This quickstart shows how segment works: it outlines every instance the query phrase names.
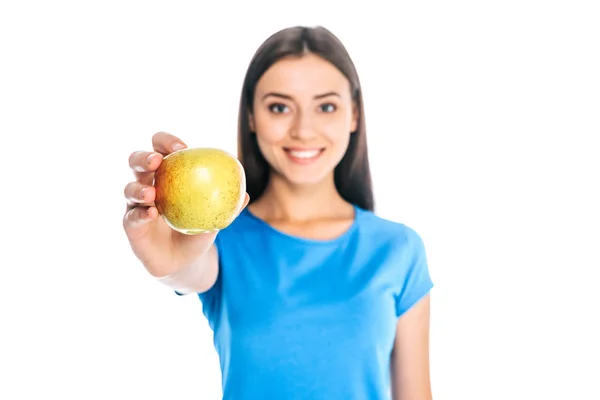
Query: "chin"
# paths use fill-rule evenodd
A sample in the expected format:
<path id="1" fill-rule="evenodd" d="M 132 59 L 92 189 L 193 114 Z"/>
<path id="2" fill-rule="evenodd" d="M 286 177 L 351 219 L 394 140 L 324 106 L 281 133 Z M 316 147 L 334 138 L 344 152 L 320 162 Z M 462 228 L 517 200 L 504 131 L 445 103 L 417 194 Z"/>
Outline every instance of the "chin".
<path id="1" fill-rule="evenodd" d="M 332 171 L 325 171 L 324 173 L 316 174 L 299 174 L 289 173 L 284 176 L 287 181 L 295 186 L 314 186 L 319 184 L 325 181 L 330 175 Z"/>

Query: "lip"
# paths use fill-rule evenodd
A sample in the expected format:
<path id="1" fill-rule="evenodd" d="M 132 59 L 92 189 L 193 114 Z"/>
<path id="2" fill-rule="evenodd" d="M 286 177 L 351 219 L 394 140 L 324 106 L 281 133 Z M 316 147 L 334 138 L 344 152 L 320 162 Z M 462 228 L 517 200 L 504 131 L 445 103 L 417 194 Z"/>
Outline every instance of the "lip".
<path id="1" fill-rule="evenodd" d="M 303 165 L 308 165 L 313 163 L 317 161 L 321 156 L 326 149 L 323 147 L 313 147 L 309 148 L 293 147 L 284 147 L 283 149 L 287 156 L 289 160 L 296 164 Z"/>
<path id="2" fill-rule="evenodd" d="M 294 146 L 290 147 L 284 147 L 282 148 L 286 151 L 316 151 L 321 150 L 321 151 L 325 149 L 324 147 L 303 147 Z"/>

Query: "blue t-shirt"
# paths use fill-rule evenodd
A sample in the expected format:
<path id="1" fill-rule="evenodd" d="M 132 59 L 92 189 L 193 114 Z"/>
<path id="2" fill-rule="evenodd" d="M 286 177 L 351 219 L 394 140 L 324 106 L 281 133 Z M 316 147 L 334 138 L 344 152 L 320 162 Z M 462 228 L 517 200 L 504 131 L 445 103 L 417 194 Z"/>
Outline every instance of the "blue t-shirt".
<path id="1" fill-rule="evenodd" d="M 355 220 L 350 229 L 334 240 L 311 240 L 292 236 L 277 230 L 245 209 L 232 224 L 218 234 L 215 242 L 220 260 L 219 276 L 215 284 L 209 291 L 199 294 L 203 312 L 214 332 L 214 344 L 219 356 L 222 373 L 223 399 L 228 400 L 304 400 L 321 399 L 366 400 L 391 398 L 389 363 L 394 341 L 397 319 L 430 291 L 432 286 L 422 239 L 415 231 L 403 224 L 386 220 L 369 211 L 355 207 Z"/>

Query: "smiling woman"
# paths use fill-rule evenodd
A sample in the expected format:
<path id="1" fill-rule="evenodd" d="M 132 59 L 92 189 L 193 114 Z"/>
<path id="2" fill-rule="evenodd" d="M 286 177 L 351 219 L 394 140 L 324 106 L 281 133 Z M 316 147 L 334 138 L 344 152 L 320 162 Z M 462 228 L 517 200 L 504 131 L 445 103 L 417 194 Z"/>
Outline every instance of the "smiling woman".
<path id="1" fill-rule="evenodd" d="M 270 145 L 269 140 L 287 129 L 302 145 L 294 145 L 301 151 L 320 139 L 304 137 L 313 133 L 312 128 L 318 126 L 327 136 L 322 141 L 334 141 L 335 148 L 330 147 L 328 157 L 329 172 L 333 171 L 334 183 L 342 198 L 367 210 L 374 210 L 374 203 L 367 149 L 365 115 L 363 111 L 359 77 L 354 65 L 344 46 L 335 35 L 323 28 L 294 27 L 281 31 L 267 39 L 257 51 L 248 69 L 243 86 L 239 114 L 238 152 L 241 160 L 248 170 L 248 191 L 251 201 L 258 199 L 266 188 L 270 172 L 281 172 L 272 168 L 270 156 L 262 155 L 263 147 Z M 314 179 L 323 178 L 317 174 Z"/>
<path id="2" fill-rule="evenodd" d="M 367 149 L 365 121 L 359 79 L 353 64 L 342 43 L 326 28 L 293 27 L 274 34 L 258 49 L 247 71 L 240 102 L 238 139 L 240 160 L 246 172 L 248 194 L 242 211 L 226 229 L 208 234 L 191 236 L 172 231 L 156 213 L 151 181 L 164 155 L 185 144 L 177 137 L 162 132 L 153 137 L 154 152 L 133 152 L 130 163 L 139 178 L 125 188 L 130 207 L 123 221 L 132 248 L 149 272 L 181 295 L 196 292 L 214 334 L 214 342 L 220 358 L 224 399 L 390 399 L 430 399 L 429 364 L 429 292 L 432 287 L 423 243 L 416 231 L 401 223 L 383 219 L 375 214 Z"/>

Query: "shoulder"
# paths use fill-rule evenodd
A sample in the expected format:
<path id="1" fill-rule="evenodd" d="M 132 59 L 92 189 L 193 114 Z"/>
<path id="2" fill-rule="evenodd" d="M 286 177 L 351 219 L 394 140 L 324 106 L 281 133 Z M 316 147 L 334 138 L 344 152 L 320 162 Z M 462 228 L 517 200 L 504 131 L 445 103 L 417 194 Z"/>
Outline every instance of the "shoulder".
<path id="1" fill-rule="evenodd" d="M 371 211 L 365 210 L 360 210 L 359 221 L 359 227 L 362 235 L 374 237 L 378 243 L 384 243 L 399 248 L 406 249 L 407 247 L 412 250 L 421 251 L 424 245 L 421 235 L 412 227 L 402 222 L 382 217 Z"/>

